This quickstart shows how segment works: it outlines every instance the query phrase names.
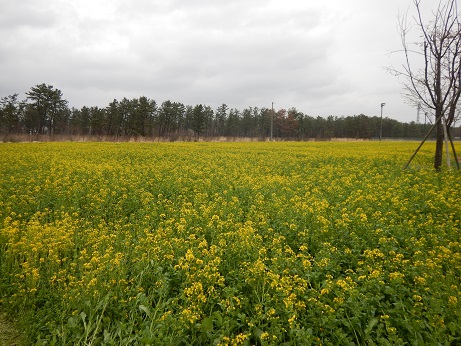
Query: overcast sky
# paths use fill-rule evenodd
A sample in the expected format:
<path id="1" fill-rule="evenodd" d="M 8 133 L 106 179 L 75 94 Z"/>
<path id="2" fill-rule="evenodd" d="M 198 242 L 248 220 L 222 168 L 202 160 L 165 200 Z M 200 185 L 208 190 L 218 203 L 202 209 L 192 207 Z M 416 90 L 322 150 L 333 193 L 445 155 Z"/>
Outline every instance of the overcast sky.
<path id="1" fill-rule="evenodd" d="M 412 0 L 333 0 L 325 1 L 303 0 L 96 0 L 0 0 L 0 98 L 17 92 L 22 100 L 33 85 L 45 83 L 61 90 L 70 107 L 94 106 L 105 107 L 114 99 L 147 97 L 160 103 L 167 100 L 182 102 L 187 105 L 205 104 L 215 109 L 222 103 L 241 110 L 247 107 L 270 107 L 273 101 L 275 109 L 295 107 L 307 115 L 317 116 L 380 115 L 380 104 L 385 101 L 384 116 L 406 122 L 416 121 L 416 109 L 406 105 L 401 96 L 402 88 L 397 78 L 386 72 L 385 67 L 400 64 L 401 53 L 388 54 L 401 48 L 397 16 L 413 9 Z M 425 4 L 435 6 L 439 1 L 431 0 Z"/>

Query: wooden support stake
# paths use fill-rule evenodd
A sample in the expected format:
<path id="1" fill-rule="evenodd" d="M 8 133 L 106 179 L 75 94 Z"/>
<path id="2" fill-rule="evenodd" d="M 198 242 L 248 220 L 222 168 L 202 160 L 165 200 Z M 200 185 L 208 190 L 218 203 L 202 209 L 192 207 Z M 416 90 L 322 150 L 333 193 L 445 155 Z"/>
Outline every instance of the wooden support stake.
<path id="1" fill-rule="evenodd" d="M 450 132 L 448 132 L 448 136 L 450 141 L 453 153 L 456 165 L 458 170 L 460 170 L 460 163 L 458 159 L 452 138 Z"/>
<path id="2" fill-rule="evenodd" d="M 438 121 L 440 121 L 440 116 L 437 120 L 426 135 L 418 147 L 403 168 L 404 171 L 409 165 L 420 149 L 437 125 Z"/>

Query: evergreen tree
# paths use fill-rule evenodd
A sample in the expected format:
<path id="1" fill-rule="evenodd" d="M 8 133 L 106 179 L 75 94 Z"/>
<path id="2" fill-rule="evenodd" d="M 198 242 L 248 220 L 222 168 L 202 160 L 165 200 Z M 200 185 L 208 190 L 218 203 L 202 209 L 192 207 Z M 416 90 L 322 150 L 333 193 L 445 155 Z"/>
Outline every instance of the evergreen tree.
<path id="1" fill-rule="evenodd" d="M 47 133 L 51 135 L 54 133 L 56 123 L 61 119 L 59 118 L 65 116 L 65 111 L 67 108 L 67 101 L 62 98 L 63 96 L 62 92 L 50 85 L 41 84 L 34 87 L 27 93 L 27 100 L 30 101 L 28 113 L 33 132 L 40 134 Z"/>
<path id="2" fill-rule="evenodd" d="M 206 125 L 206 115 L 205 110 L 202 104 L 198 104 L 200 105 L 197 105 L 193 108 L 192 119 L 191 127 L 195 134 L 197 138 L 197 140 L 204 131 L 205 131 Z"/>
<path id="3" fill-rule="evenodd" d="M 227 119 L 227 115 L 228 107 L 227 105 L 223 103 L 222 105 L 218 107 L 215 113 L 214 124 L 214 129 L 213 134 L 216 135 L 220 136 L 224 135 L 225 124 Z"/>
<path id="4" fill-rule="evenodd" d="M 14 94 L 4 97 L 0 101 L 0 132 L 9 134 L 14 133 L 19 133 L 21 130 L 21 119 L 23 104 L 17 100 L 18 94 Z"/>

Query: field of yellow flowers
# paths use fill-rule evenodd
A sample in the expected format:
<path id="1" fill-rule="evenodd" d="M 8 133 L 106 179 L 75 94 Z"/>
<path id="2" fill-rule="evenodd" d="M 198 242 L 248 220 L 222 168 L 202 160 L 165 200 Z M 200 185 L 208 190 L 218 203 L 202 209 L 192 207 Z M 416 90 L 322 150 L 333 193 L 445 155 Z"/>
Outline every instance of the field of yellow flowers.
<path id="1" fill-rule="evenodd" d="M 45 345 L 449 345 L 461 342 L 461 174 L 447 168 L 436 174 L 431 167 L 433 144 L 425 145 L 408 170 L 401 170 L 418 143 L 412 142 L 259 143 L 0 143 L 0 311 L 20 319 L 28 344 Z"/>

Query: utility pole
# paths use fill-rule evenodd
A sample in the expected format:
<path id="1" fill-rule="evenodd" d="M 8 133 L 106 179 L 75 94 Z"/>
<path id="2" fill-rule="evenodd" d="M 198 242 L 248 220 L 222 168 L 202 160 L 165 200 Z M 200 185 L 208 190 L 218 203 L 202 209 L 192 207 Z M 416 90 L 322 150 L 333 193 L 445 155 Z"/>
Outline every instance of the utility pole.
<path id="1" fill-rule="evenodd" d="M 385 103 L 381 103 L 381 112 L 380 129 L 379 139 L 381 142 L 382 138 L 382 134 L 383 118 L 383 107 L 387 104 Z"/>
<path id="2" fill-rule="evenodd" d="M 273 141 L 273 125 L 274 109 L 274 102 L 272 102 L 271 112 L 271 116 L 270 131 L 270 141 Z"/>

